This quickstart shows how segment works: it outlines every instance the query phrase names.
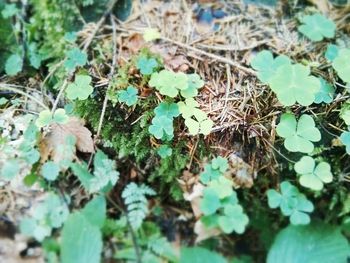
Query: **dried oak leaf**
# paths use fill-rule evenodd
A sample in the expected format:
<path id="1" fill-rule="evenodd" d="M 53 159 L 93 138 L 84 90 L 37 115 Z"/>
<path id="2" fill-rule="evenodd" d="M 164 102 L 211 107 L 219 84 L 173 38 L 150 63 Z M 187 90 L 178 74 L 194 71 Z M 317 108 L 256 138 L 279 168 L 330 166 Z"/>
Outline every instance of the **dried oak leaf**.
<path id="1" fill-rule="evenodd" d="M 78 118 L 74 117 L 70 117 L 69 121 L 65 124 L 53 124 L 50 126 L 50 130 L 42 139 L 40 143 L 41 161 L 44 162 L 49 158 L 56 163 L 60 165 L 62 161 L 72 161 L 75 156 L 75 150 L 86 153 L 90 153 L 94 152 L 94 145 L 91 132 L 84 126 L 84 121 Z M 66 141 L 73 136 L 75 140 L 72 145 L 68 145 L 70 144 Z"/>

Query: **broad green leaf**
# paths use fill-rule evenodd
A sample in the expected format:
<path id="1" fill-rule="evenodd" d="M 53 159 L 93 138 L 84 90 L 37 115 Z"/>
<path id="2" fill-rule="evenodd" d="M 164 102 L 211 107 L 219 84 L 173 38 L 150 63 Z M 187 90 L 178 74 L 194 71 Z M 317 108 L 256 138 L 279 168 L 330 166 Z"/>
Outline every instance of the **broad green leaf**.
<path id="1" fill-rule="evenodd" d="M 162 102 L 156 107 L 154 111 L 157 117 L 158 116 L 164 116 L 170 119 L 179 116 L 180 113 L 178 105 L 176 103 L 172 103 Z"/>
<path id="2" fill-rule="evenodd" d="M 181 95 L 185 98 L 190 98 L 194 97 L 198 95 L 198 89 L 202 88 L 204 86 L 204 82 L 200 77 L 199 75 L 194 73 L 195 74 L 191 74 L 187 75 L 188 77 L 188 88 L 180 91 Z"/>
<path id="3" fill-rule="evenodd" d="M 102 243 L 102 235 L 98 226 L 92 225 L 84 215 L 78 212 L 70 215 L 68 219 L 65 223 L 62 231 L 61 244 L 61 263 L 97 263 L 101 261 Z"/>
<path id="4" fill-rule="evenodd" d="M 276 70 L 281 66 L 286 64 L 291 65 L 291 61 L 287 56 L 281 55 L 277 57 L 274 59 L 272 54 L 271 52 L 267 50 L 263 50 L 256 55 L 251 62 L 251 66 L 256 70 L 258 71 L 257 75 L 260 81 L 266 84 L 270 82 L 268 81 L 276 74 Z"/>
<path id="5" fill-rule="evenodd" d="M 157 152 L 160 157 L 164 159 L 165 158 L 170 157 L 172 154 L 172 149 L 167 145 L 162 145 L 158 148 Z"/>
<path id="6" fill-rule="evenodd" d="M 211 215 L 215 213 L 220 207 L 221 206 L 220 201 L 220 199 L 217 193 L 214 189 L 210 188 L 206 188 L 203 192 L 203 198 L 201 201 L 200 205 L 200 209 L 203 213 L 205 215 Z"/>
<path id="7" fill-rule="evenodd" d="M 218 222 L 221 229 L 222 229 L 224 233 L 228 234 L 233 232 L 234 231 L 239 234 L 241 234 L 244 232 L 249 220 L 246 214 L 244 214 L 243 209 L 240 205 L 236 204 L 237 205 L 229 205 L 225 206 L 224 211 L 224 215 L 219 217 Z"/>
<path id="8" fill-rule="evenodd" d="M 89 96 L 93 91 L 93 87 L 90 85 L 92 80 L 90 76 L 86 75 L 76 75 L 74 83 L 70 83 L 67 87 L 66 92 L 67 98 L 71 100 L 79 99 L 80 100 L 84 100 L 88 98 Z"/>
<path id="9" fill-rule="evenodd" d="M 338 53 L 338 56 L 333 60 L 332 65 L 333 67 L 336 71 L 338 75 L 344 82 L 349 83 L 350 83 L 350 49 L 340 49 Z"/>
<path id="10" fill-rule="evenodd" d="M 292 64 L 286 64 L 279 67 L 276 71 L 275 75 L 269 80 L 269 84 L 271 88 L 276 94 L 279 101 L 285 106 L 291 106 L 297 102 L 303 106 L 309 106 L 314 102 L 316 94 L 318 93 L 321 87 L 320 81 L 315 77 L 310 75 L 310 69 L 307 67 L 300 64 L 290 65 Z"/>
<path id="11" fill-rule="evenodd" d="M 23 60 L 21 56 L 18 54 L 12 54 L 6 61 L 5 66 L 5 70 L 6 74 L 10 76 L 14 76 L 20 72 L 22 71 L 23 64 Z"/>
<path id="12" fill-rule="evenodd" d="M 320 14 L 315 14 L 313 15 L 308 15 L 301 18 L 302 26 L 301 24 L 298 28 L 299 33 L 300 32 L 308 38 L 313 41 L 320 41 L 324 39 L 322 38 L 333 38 L 335 34 L 336 27 L 335 23 L 331 20 Z"/>
<path id="13" fill-rule="evenodd" d="M 42 167 L 42 176 L 46 179 L 50 181 L 54 181 L 58 177 L 60 169 L 60 168 L 55 162 L 51 161 L 47 161 Z"/>
<path id="14" fill-rule="evenodd" d="M 316 166 L 315 162 L 313 158 L 308 156 L 304 156 L 295 164 L 294 169 L 300 176 L 299 180 L 300 184 L 315 191 L 322 190 L 325 183 L 329 183 L 333 180 L 333 176 L 331 172 L 331 169 L 329 164 L 325 162 L 321 162 Z"/>
<path id="15" fill-rule="evenodd" d="M 160 38 L 161 36 L 158 30 L 154 28 L 149 28 L 145 29 L 145 30 L 143 34 L 143 37 L 146 42 L 149 42 Z"/>
<path id="16" fill-rule="evenodd" d="M 157 60 L 153 58 L 148 58 L 143 56 L 137 59 L 136 66 L 140 71 L 143 75 L 150 75 L 154 72 L 158 65 Z"/>
<path id="17" fill-rule="evenodd" d="M 8 181 L 12 180 L 19 172 L 21 168 L 20 161 L 21 160 L 16 159 L 12 159 L 7 161 L 6 161 L 1 168 L 0 173 L 0 177 L 5 180 Z"/>
<path id="18" fill-rule="evenodd" d="M 67 58 L 65 62 L 64 63 L 65 68 L 69 71 L 73 71 L 79 66 L 81 67 L 85 65 L 87 61 L 87 56 L 86 52 L 82 51 L 78 48 L 74 48 L 70 50 L 69 50 L 66 55 L 67 55 Z"/>
<path id="19" fill-rule="evenodd" d="M 332 86 L 328 83 L 322 78 L 319 78 L 319 79 L 321 83 L 321 88 L 319 92 L 315 95 L 315 100 L 314 102 L 318 104 L 323 102 L 326 103 L 330 103 L 333 101 L 333 97 L 335 93 L 335 90 L 333 86 Z"/>
<path id="20" fill-rule="evenodd" d="M 153 73 L 149 82 L 150 87 L 154 87 L 163 95 L 165 95 L 173 98 L 177 96 L 179 92 L 179 91 L 184 90 L 188 88 L 188 78 L 186 74 L 181 72 L 177 73 L 171 71 L 165 70 L 161 70 L 163 71 Z"/>
<path id="21" fill-rule="evenodd" d="M 337 45 L 332 44 L 328 44 L 327 49 L 325 53 L 325 58 L 329 61 L 334 61 L 334 59 L 338 56 L 339 48 Z"/>
<path id="22" fill-rule="evenodd" d="M 85 205 L 81 212 L 89 222 L 91 224 L 100 228 L 103 226 L 106 219 L 106 201 L 104 196 L 100 195 L 95 197 Z"/>
<path id="23" fill-rule="evenodd" d="M 165 116 L 161 116 L 159 117 L 154 117 L 152 120 L 152 125 L 149 126 L 149 132 L 153 135 L 158 139 L 160 139 L 165 135 L 173 136 L 173 121 Z"/>
<path id="24" fill-rule="evenodd" d="M 123 102 L 128 106 L 130 106 L 135 105 L 138 99 L 137 93 L 138 95 L 138 91 L 135 87 L 131 86 L 128 86 L 126 90 L 122 90 L 118 91 L 118 98 L 119 102 Z"/>
<path id="25" fill-rule="evenodd" d="M 313 224 L 306 226 L 293 226 L 291 225 L 279 232 L 268 254 L 267 263 L 278 263 L 282 262 L 287 263 L 296 263 L 307 262 L 311 263 L 326 262 L 333 262 L 346 263 L 349 252 L 349 245 L 347 240 L 341 233 L 339 228 L 329 225 L 317 223 L 319 224 Z"/>
<path id="26" fill-rule="evenodd" d="M 184 246 L 181 250 L 180 262 L 183 263 L 227 263 L 227 261 L 220 255 L 204 248 L 198 247 L 184 248 Z"/>
<path id="27" fill-rule="evenodd" d="M 350 132 L 348 131 L 346 131 L 342 133 L 340 137 L 340 141 L 346 146 L 346 151 L 349 155 L 350 153 Z"/>
<path id="28" fill-rule="evenodd" d="M 308 115 L 303 114 L 299 119 L 297 123 L 295 116 L 291 113 L 286 113 L 281 116 L 280 122 L 277 126 L 276 130 L 278 135 L 285 138 L 284 144 L 287 150 L 294 152 L 298 152 L 309 153 L 313 151 L 314 147 L 312 142 L 320 141 L 321 137 L 319 130 L 315 127 L 315 123 L 312 117 Z"/>

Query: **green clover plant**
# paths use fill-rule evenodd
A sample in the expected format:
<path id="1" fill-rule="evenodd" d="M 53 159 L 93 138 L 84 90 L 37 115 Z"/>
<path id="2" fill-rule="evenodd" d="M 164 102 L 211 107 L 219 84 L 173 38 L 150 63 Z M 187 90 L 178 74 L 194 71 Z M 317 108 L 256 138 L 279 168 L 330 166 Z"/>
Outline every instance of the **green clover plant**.
<path id="1" fill-rule="evenodd" d="M 122 90 L 118 91 L 118 98 L 119 102 L 124 102 L 127 106 L 131 106 L 136 104 L 138 99 L 137 94 L 138 94 L 138 90 L 134 87 L 132 86 L 128 86 L 126 90 Z"/>
<path id="2" fill-rule="evenodd" d="M 326 103 L 330 103 L 333 101 L 333 97 L 335 93 L 335 90 L 333 86 L 332 86 L 328 83 L 322 78 L 319 78 L 321 85 L 320 91 L 315 95 L 315 99 L 314 102 L 318 104 L 323 102 Z"/>
<path id="3" fill-rule="evenodd" d="M 171 156 L 172 154 L 172 148 L 171 148 L 167 145 L 162 145 L 158 148 L 157 152 L 159 156 L 163 159 Z"/>
<path id="4" fill-rule="evenodd" d="M 344 82 L 349 83 L 350 83 L 350 49 L 347 49 L 343 48 L 345 49 L 340 49 L 338 52 L 338 54 L 332 63 L 333 68 L 335 69 L 338 75 Z"/>
<path id="5" fill-rule="evenodd" d="M 333 38 L 335 35 L 336 26 L 334 22 L 331 20 L 320 14 L 315 14 L 311 15 L 308 15 L 301 18 L 300 20 L 302 24 L 298 27 L 298 31 L 300 32 L 312 41 L 320 41 L 324 39 L 325 38 Z"/>
<path id="6" fill-rule="evenodd" d="M 340 142 L 341 140 L 342 144 L 346 146 L 346 151 L 349 155 L 350 153 L 350 132 L 348 131 L 346 131 L 342 133 L 340 137 Z"/>
<path id="7" fill-rule="evenodd" d="M 155 70 L 158 66 L 156 59 L 152 58 L 148 58 L 143 56 L 139 58 L 138 59 L 136 63 L 136 68 L 140 70 L 141 74 L 146 75 L 151 75 Z"/>
<path id="8" fill-rule="evenodd" d="M 263 50 L 256 55 L 251 62 L 251 66 L 256 70 L 257 70 L 257 75 L 260 81 L 265 84 L 268 84 L 270 81 L 275 75 L 278 68 L 284 65 L 291 65 L 291 61 L 288 57 L 284 55 L 281 55 L 277 56 L 274 60 L 272 52 L 267 50 Z"/>
<path id="9" fill-rule="evenodd" d="M 161 70 L 160 72 L 156 72 L 151 75 L 151 80 L 150 78 L 149 84 L 151 87 L 155 87 L 160 93 L 160 94 L 168 96 L 172 98 L 175 98 L 178 94 L 180 90 L 186 90 L 188 87 L 188 79 L 186 74 L 181 72 L 177 73 L 171 71 L 165 70 Z"/>
<path id="10" fill-rule="evenodd" d="M 182 89 L 180 92 L 183 97 L 186 98 L 190 98 L 194 97 L 198 95 L 198 89 L 202 88 L 204 86 L 204 82 L 200 77 L 199 75 L 194 73 L 195 74 L 191 74 L 187 75 L 188 79 L 188 86 L 186 89 Z"/>
<path id="11" fill-rule="evenodd" d="M 21 220 L 20 225 L 20 231 L 25 235 L 34 237 L 36 240 L 41 242 L 46 237 L 50 236 L 53 228 L 57 228 L 61 227 L 64 222 L 67 218 L 69 214 L 68 208 L 65 202 L 57 195 L 53 193 L 49 193 L 46 199 L 41 203 L 34 207 L 30 211 L 30 217 L 26 217 Z"/>
<path id="12" fill-rule="evenodd" d="M 286 64 L 281 66 L 277 69 L 274 77 L 269 80 L 269 84 L 271 88 L 276 94 L 279 101 L 285 106 L 291 106 L 297 102 L 303 106 L 309 106 L 314 102 L 316 94 L 318 93 L 321 87 L 320 81 L 315 77 L 310 75 L 310 69 L 307 67 L 300 64 Z"/>
<path id="13" fill-rule="evenodd" d="M 204 170 L 200 175 L 200 180 L 203 184 L 207 184 L 216 179 L 217 179 L 225 173 L 229 167 L 229 165 L 227 159 L 220 156 L 219 156 L 215 158 L 209 163 L 204 166 Z"/>
<path id="14" fill-rule="evenodd" d="M 223 176 L 222 176 L 208 183 L 208 185 L 203 191 L 203 197 L 200 203 L 200 209 L 204 215 L 200 219 L 206 228 L 220 228 L 224 233 L 228 234 L 234 232 L 240 234 L 244 232 L 249 220 L 247 216 L 243 211 L 243 209 L 238 202 L 237 194 L 232 188 L 233 182 Z"/>
<path id="15" fill-rule="evenodd" d="M 64 63 L 65 68 L 69 71 L 74 71 L 78 66 L 82 67 L 83 66 L 87 63 L 87 56 L 86 52 L 83 51 L 78 48 L 74 48 L 70 50 L 69 50 L 66 55 L 67 57 L 66 61 Z"/>
<path id="16" fill-rule="evenodd" d="M 36 121 L 35 123 L 37 127 L 41 128 L 45 126 L 47 126 L 53 123 L 63 124 L 67 123 L 69 118 L 64 109 L 60 108 L 62 109 L 57 109 L 52 115 L 52 112 L 48 110 L 44 110 L 40 112 L 39 116 Z"/>
<path id="17" fill-rule="evenodd" d="M 308 156 L 304 156 L 294 165 L 294 169 L 299 176 L 300 174 L 299 180 L 300 184 L 305 187 L 309 188 L 316 191 L 322 190 L 325 183 L 329 183 L 332 182 L 333 178 L 330 165 L 326 162 L 320 162 L 316 167 L 316 162 L 312 157 Z"/>
<path id="18" fill-rule="evenodd" d="M 280 122 L 277 126 L 276 131 L 279 136 L 285 138 L 284 145 L 287 150 L 294 152 L 311 153 L 314 148 L 313 142 L 318 142 L 321 138 L 321 134 L 319 130 L 315 127 L 315 123 L 312 117 L 308 115 L 304 114 L 300 117 L 298 122 L 292 113 L 286 113 L 281 116 Z"/>
<path id="19" fill-rule="evenodd" d="M 327 60 L 332 62 L 338 55 L 339 51 L 339 47 L 336 45 L 332 44 L 328 44 L 327 49 L 325 53 L 325 57 Z"/>
<path id="20" fill-rule="evenodd" d="M 76 75 L 74 83 L 70 83 L 67 87 L 66 91 L 66 95 L 68 99 L 73 100 L 77 99 L 80 100 L 86 100 L 93 91 L 93 87 L 91 85 L 90 86 L 92 78 L 90 76 L 86 75 Z"/>
<path id="21" fill-rule="evenodd" d="M 294 225 L 305 225 L 310 223 L 310 218 L 308 213 L 313 212 L 314 208 L 313 204 L 302 194 L 299 191 L 297 187 L 286 181 L 283 181 L 280 186 L 281 189 L 279 193 L 275 189 L 271 189 L 267 190 L 268 204 L 270 208 L 274 209 L 279 207 L 281 211 L 284 216 L 289 216 L 290 222 Z"/>

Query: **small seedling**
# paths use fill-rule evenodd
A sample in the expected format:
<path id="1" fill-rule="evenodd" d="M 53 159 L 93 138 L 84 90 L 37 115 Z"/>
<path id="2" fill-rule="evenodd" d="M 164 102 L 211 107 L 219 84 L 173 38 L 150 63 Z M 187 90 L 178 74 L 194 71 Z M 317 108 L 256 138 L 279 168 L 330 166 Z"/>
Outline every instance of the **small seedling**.
<path id="1" fill-rule="evenodd" d="M 126 90 L 122 90 L 118 91 L 118 98 L 119 102 L 123 102 L 128 106 L 132 106 L 136 104 L 138 99 L 137 93 L 138 95 L 138 91 L 135 87 L 131 86 L 128 86 Z"/>
<path id="2" fill-rule="evenodd" d="M 87 56 L 86 52 L 82 51 L 78 48 L 73 48 L 73 49 L 67 52 L 67 59 L 64 63 L 65 68 L 69 71 L 74 71 L 78 66 L 82 67 L 83 66 L 87 63 Z"/>

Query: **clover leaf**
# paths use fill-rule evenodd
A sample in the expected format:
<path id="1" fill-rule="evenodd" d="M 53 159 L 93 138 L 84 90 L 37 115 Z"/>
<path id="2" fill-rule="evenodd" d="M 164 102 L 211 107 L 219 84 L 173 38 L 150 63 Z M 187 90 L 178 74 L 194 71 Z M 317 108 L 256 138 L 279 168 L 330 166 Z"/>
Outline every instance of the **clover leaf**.
<path id="1" fill-rule="evenodd" d="M 161 70 L 163 71 L 153 73 L 149 82 L 150 87 L 154 87 L 163 95 L 165 95 L 173 98 L 177 96 L 179 91 L 180 90 L 184 90 L 188 88 L 188 79 L 186 74 L 181 72 L 177 73 L 171 71 L 165 70 Z"/>
<path id="2" fill-rule="evenodd" d="M 350 125 L 350 102 L 348 101 L 341 106 L 340 115 L 340 119 L 341 117 L 344 121 L 346 125 Z"/>
<path id="3" fill-rule="evenodd" d="M 60 168 L 55 162 L 51 161 L 47 161 L 42 167 L 42 176 L 46 179 L 50 181 L 54 181 L 58 177 L 60 169 Z"/>
<path id="4" fill-rule="evenodd" d="M 186 118 L 185 120 L 185 124 L 189 130 L 189 134 L 192 135 L 200 134 L 207 135 L 211 132 L 214 122 L 208 118 L 206 113 L 199 109 L 194 109 L 193 112 L 194 118 Z"/>
<path id="5" fill-rule="evenodd" d="M 304 114 L 299 118 L 298 122 L 293 114 L 289 113 L 286 113 L 281 116 L 280 122 L 277 126 L 276 130 L 278 135 L 285 138 L 284 145 L 286 149 L 292 152 L 296 152 L 311 153 L 314 148 L 313 142 L 320 141 L 321 137 L 319 130 L 315 127 L 315 123 L 312 117 L 308 115 Z"/>
<path id="6" fill-rule="evenodd" d="M 172 154 L 172 149 L 167 145 L 163 145 L 159 147 L 157 151 L 158 155 L 162 158 L 165 159 L 163 158 L 170 157 Z"/>
<path id="7" fill-rule="evenodd" d="M 320 162 L 316 167 L 315 161 L 312 157 L 308 156 L 304 156 L 294 165 L 294 169 L 300 176 L 299 180 L 300 184 L 306 187 L 316 191 L 322 190 L 325 183 L 330 183 L 333 179 L 333 174 L 332 176 L 330 165 L 326 162 Z"/>
<path id="8" fill-rule="evenodd" d="M 183 117 L 185 119 L 189 118 L 194 115 L 194 112 L 199 106 L 198 102 L 196 101 L 192 98 L 188 98 L 184 101 L 186 102 L 181 101 L 177 103 L 179 110 Z"/>
<path id="9" fill-rule="evenodd" d="M 204 171 L 200 174 L 200 179 L 202 183 L 207 184 L 214 180 L 218 179 L 218 178 L 226 172 L 229 166 L 228 163 L 227 159 L 220 156 L 219 156 L 215 158 L 209 163 L 204 166 Z"/>
<path id="10" fill-rule="evenodd" d="M 293 185 L 286 181 L 281 183 L 281 191 L 280 193 L 273 189 L 269 189 L 267 192 L 268 202 L 269 207 L 274 209 L 279 207 L 283 215 L 290 217 L 290 222 L 294 225 L 302 225 L 309 224 L 310 220 L 308 213 L 313 212 L 314 208 L 313 204 L 308 200 L 306 198 L 303 194 L 299 193 L 298 189 Z"/>
<path id="11" fill-rule="evenodd" d="M 333 67 L 336 71 L 338 75 L 344 82 L 349 83 L 350 83 L 350 49 L 340 49 L 336 58 L 333 60 L 332 65 Z"/>
<path id="12" fill-rule="evenodd" d="M 127 106 L 130 106 L 135 105 L 138 99 L 137 94 L 138 94 L 138 90 L 134 87 L 132 86 L 128 86 L 126 90 L 122 90 L 118 91 L 118 99 L 120 102 L 124 102 Z"/>
<path id="13" fill-rule="evenodd" d="M 195 74 L 191 74 L 187 75 L 188 79 L 188 88 L 180 91 L 181 95 L 185 98 L 189 98 L 197 96 L 198 92 L 198 89 L 202 88 L 204 84 L 204 82 L 200 77 L 199 75 L 194 73 Z"/>
<path id="14" fill-rule="evenodd" d="M 201 201 L 200 205 L 200 209 L 203 213 L 205 215 L 211 215 L 215 213 L 221 206 L 220 199 L 215 190 L 211 188 L 205 188 L 203 192 L 203 198 Z"/>
<path id="15" fill-rule="evenodd" d="M 305 106 L 311 105 L 315 99 L 315 95 L 319 92 L 321 84 L 319 80 L 315 77 L 310 75 L 310 69 L 307 67 L 300 64 L 290 65 L 292 64 L 286 64 L 281 66 L 277 69 L 274 77 L 269 80 L 269 84 L 271 88 L 276 94 L 279 101 L 285 106 L 291 106 L 297 102 L 302 105 Z"/>
<path id="16" fill-rule="evenodd" d="M 349 155 L 350 153 L 350 132 L 348 131 L 346 131 L 342 133 L 340 137 L 340 141 L 346 146 L 346 151 Z"/>
<path id="17" fill-rule="evenodd" d="M 158 64 L 156 60 L 157 59 L 152 58 L 148 58 L 143 56 L 137 60 L 136 65 L 137 69 L 139 69 L 142 74 L 145 75 L 151 75 L 154 71 L 156 67 L 157 69 Z"/>
<path id="18" fill-rule="evenodd" d="M 332 44 L 328 44 L 327 49 L 325 53 L 325 58 L 329 61 L 334 61 L 334 60 L 338 55 L 339 51 L 339 47 L 336 45 Z"/>
<path id="19" fill-rule="evenodd" d="M 208 185 L 209 188 L 214 190 L 220 199 L 223 199 L 229 197 L 233 194 L 235 195 L 236 193 L 232 190 L 233 182 L 225 177 L 226 176 L 220 176 L 220 177 L 209 182 Z"/>
<path id="20" fill-rule="evenodd" d="M 5 67 L 5 71 L 7 75 L 12 76 L 16 75 L 17 74 L 22 71 L 23 63 L 23 58 L 18 54 L 13 54 L 6 60 Z"/>
<path id="21" fill-rule="evenodd" d="M 251 66 L 256 70 L 258 71 L 257 74 L 258 77 L 261 82 L 267 84 L 276 73 L 277 69 L 283 65 L 291 65 L 291 61 L 287 56 L 283 55 L 277 56 L 274 60 L 273 55 L 270 51 L 266 50 L 263 50 L 256 55 L 251 62 Z"/>
<path id="22" fill-rule="evenodd" d="M 67 123 L 69 118 L 64 109 L 58 109 L 52 114 L 50 110 L 45 110 L 41 111 L 35 123 L 38 128 L 40 128 L 49 125 L 53 123 L 57 123 L 62 124 Z"/>
<path id="23" fill-rule="evenodd" d="M 308 15 L 301 18 L 301 22 L 304 23 L 298 27 L 298 31 L 300 32 L 308 38 L 313 41 L 320 41 L 324 39 L 322 38 L 333 38 L 335 34 L 336 25 L 333 21 L 320 14 L 316 14 L 312 15 Z"/>
<path id="24" fill-rule="evenodd" d="M 161 116 L 157 117 L 157 116 L 152 119 L 152 125 L 149 126 L 149 132 L 153 135 L 158 139 L 161 139 L 164 135 L 173 136 L 173 130 L 174 132 L 172 120 L 165 116 Z"/>
<path id="25" fill-rule="evenodd" d="M 74 71 L 76 67 L 85 65 L 87 61 L 87 56 L 86 52 L 82 51 L 78 48 L 74 48 L 67 52 L 67 59 L 64 63 L 65 68 L 69 71 Z"/>
<path id="26" fill-rule="evenodd" d="M 170 119 L 179 116 L 180 113 L 178 105 L 176 103 L 172 103 L 162 102 L 156 107 L 154 111 L 157 117 L 158 116 L 165 116 Z"/>
<path id="27" fill-rule="evenodd" d="M 218 223 L 223 232 L 227 234 L 231 233 L 234 231 L 239 234 L 241 234 L 244 232 L 249 220 L 248 216 L 243 212 L 243 209 L 241 205 L 237 204 L 233 205 L 226 205 L 224 208 L 223 215 L 219 216 L 218 221 Z"/>
<path id="28" fill-rule="evenodd" d="M 332 86 L 323 79 L 324 78 L 319 78 L 321 85 L 320 91 L 315 95 L 315 99 L 314 102 L 319 104 L 323 102 L 328 103 L 332 102 L 335 91 L 334 87 Z"/>
<path id="29" fill-rule="evenodd" d="M 67 87 L 66 92 L 67 97 L 71 100 L 79 99 L 80 100 L 86 100 L 93 91 L 93 87 L 90 84 L 92 79 L 90 76 L 84 75 L 76 75 L 74 83 L 70 83 Z"/>

